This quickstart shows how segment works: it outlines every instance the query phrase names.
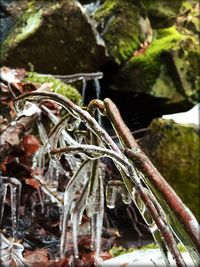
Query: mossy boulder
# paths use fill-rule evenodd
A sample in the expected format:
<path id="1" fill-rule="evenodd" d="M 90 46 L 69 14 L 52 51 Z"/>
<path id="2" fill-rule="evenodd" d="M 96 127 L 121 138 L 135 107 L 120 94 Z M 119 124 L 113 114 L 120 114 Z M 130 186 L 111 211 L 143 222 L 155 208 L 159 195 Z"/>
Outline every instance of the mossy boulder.
<path id="1" fill-rule="evenodd" d="M 183 0 L 170 1 L 168 0 L 143 0 L 144 5 L 146 9 L 148 16 L 151 22 L 153 28 L 157 29 L 162 28 L 166 28 L 172 26 L 175 22 L 180 10 Z"/>
<path id="2" fill-rule="evenodd" d="M 55 78 L 52 76 L 41 76 L 41 74 L 33 72 L 27 72 L 25 77 L 23 81 L 24 82 L 28 83 L 32 83 L 37 86 L 40 86 L 45 83 L 49 83 L 51 90 L 52 91 L 56 93 L 60 94 L 68 98 L 75 103 L 79 105 L 82 103 L 82 98 L 80 94 L 76 88 L 70 85 L 65 83 L 60 80 Z"/>
<path id="3" fill-rule="evenodd" d="M 155 38 L 151 44 L 145 49 L 136 55 L 133 56 L 123 67 L 111 86 L 111 89 L 129 91 L 148 94 L 154 97 L 165 99 L 165 104 L 173 106 L 175 105 L 180 106 L 188 106 L 199 101 L 200 93 L 199 82 L 200 78 L 199 73 L 199 63 L 198 59 L 199 55 L 198 46 L 198 40 L 189 34 L 185 34 L 179 31 L 174 27 L 170 27 L 170 28 L 158 30 Z"/>
<path id="4" fill-rule="evenodd" d="M 164 177 L 184 202 L 191 210 L 200 222 L 200 200 L 199 196 L 200 182 L 200 155 L 199 151 L 200 145 L 200 133 L 198 128 L 194 125 L 177 124 L 172 120 L 154 119 L 150 125 L 148 133 L 143 137 L 140 143 L 143 149 Z"/>
<path id="5" fill-rule="evenodd" d="M 124 63 L 127 59 L 131 57 L 135 50 L 139 49 L 140 43 L 147 41 L 151 42 L 152 35 L 152 31 L 150 23 L 144 9 L 140 4 L 139 1 L 123 0 L 125 1 L 117 0 L 106 0 L 95 13 L 93 17 L 97 22 L 97 28 L 101 34 L 106 44 L 109 55 L 113 58 L 116 63 L 120 65 L 120 64 Z"/>
<path id="6" fill-rule="evenodd" d="M 16 23 L 1 46 L 1 64 L 12 67 L 22 67 L 42 73 L 63 74 L 69 74 L 81 72 L 89 72 L 98 70 L 102 64 L 106 61 L 105 47 L 103 41 L 98 38 L 98 34 L 80 5 L 74 0 L 67 1 L 61 0 L 59 1 L 27 1 L 23 14 L 18 19 Z"/>

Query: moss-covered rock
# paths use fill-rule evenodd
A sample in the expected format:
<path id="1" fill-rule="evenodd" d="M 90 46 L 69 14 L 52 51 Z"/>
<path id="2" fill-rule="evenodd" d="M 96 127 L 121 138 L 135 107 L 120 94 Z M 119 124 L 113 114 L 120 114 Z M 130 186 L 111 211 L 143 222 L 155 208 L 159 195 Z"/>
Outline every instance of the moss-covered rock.
<path id="1" fill-rule="evenodd" d="M 200 222 L 200 201 L 199 197 L 200 181 L 200 155 L 199 151 L 200 145 L 200 135 L 199 130 L 196 126 L 190 125 L 185 125 L 177 124 L 172 120 L 154 119 L 149 128 L 149 132 L 141 139 L 140 144 L 143 149 L 164 177 L 174 189 L 184 202 L 191 210 Z"/>
<path id="2" fill-rule="evenodd" d="M 23 81 L 23 82 L 32 83 L 37 86 L 39 86 L 45 83 L 49 83 L 52 91 L 67 97 L 68 98 L 72 101 L 77 104 L 81 104 L 82 100 L 82 98 L 80 94 L 75 87 L 72 86 L 68 84 L 63 83 L 61 80 L 57 79 L 52 76 L 41 76 L 40 74 L 33 72 L 27 72 L 26 76 Z"/>
<path id="3" fill-rule="evenodd" d="M 162 28 L 166 28 L 172 26 L 175 22 L 176 18 L 179 13 L 183 0 L 170 1 L 168 0 L 143 0 L 143 2 L 150 20 L 153 28 L 157 29 Z"/>
<path id="4" fill-rule="evenodd" d="M 131 57 L 135 50 L 139 48 L 141 42 L 147 41 L 151 41 L 152 35 L 152 30 L 147 16 L 144 10 L 138 0 L 138 4 L 133 3 L 133 1 L 129 0 L 106 0 L 102 6 L 95 12 L 94 18 L 98 23 L 97 27 L 101 34 L 106 44 L 109 53 L 113 58 L 117 64 L 124 63 L 127 59 Z"/>
<path id="5" fill-rule="evenodd" d="M 111 88 L 117 90 L 120 88 L 120 90 L 145 93 L 158 98 L 166 99 L 166 104 L 173 105 L 187 105 L 198 102 L 200 97 L 200 91 L 199 82 L 200 78 L 199 73 L 199 60 L 198 62 L 199 55 L 197 39 L 189 34 L 185 34 L 179 31 L 174 26 L 166 29 L 161 29 L 157 31 L 157 35 L 152 43 L 138 55 L 134 55 L 124 66 L 121 70 L 119 75 L 112 84 Z"/>
<path id="6" fill-rule="evenodd" d="M 13 67 L 23 67 L 27 69 L 33 69 L 38 72 L 42 73 L 65 74 L 70 74 L 80 72 L 89 72 L 98 70 L 106 59 L 104 43 L 99 39 L 96 31 L 81 7 L 76 1 L 72 0 L 65 1 L 61 0 L 59 1 L 28 1 L 23 13 L 18 19 L 15 25 L 11 30 L 1 47 L 1 64 Z"/>

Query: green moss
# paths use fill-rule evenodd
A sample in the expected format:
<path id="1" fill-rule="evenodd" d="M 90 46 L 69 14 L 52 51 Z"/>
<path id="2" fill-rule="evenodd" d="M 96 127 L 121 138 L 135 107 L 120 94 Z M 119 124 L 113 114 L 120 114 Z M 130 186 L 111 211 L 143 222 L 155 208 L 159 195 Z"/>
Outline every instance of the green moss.
<path id="1" fill-rule="evenodd" d="M 121 246 L 113 246 L 111 250 L 110 248 L 110 254 L 114 257 L 116 257 L 120 255 L 133 252 L 139 250 L 156 249 L 158 249 L 158 245 L 155 243 L 151 243 L 146 245 L 139 248 L 131 248 L 127 249 Z M 186 248 L 180 243 L 179 242 L 177 246 L 180 252 L 186 252 Z"/>
<path id="2" fill-rule="evenodd" d="M 41 76 L 40 74 L 33 72 L 28 72 L 27 76 L 24 80 L 24 82 L 30 82 L 37 85 L 40 85 L 44 83 L 51 83 L 53 84 L 51 88 L 52 91 L 62 95 L 68 98 L 72 101 L 77 104 L 81 104 L 82 98 L 81 96 L 75 87 L 72 86 L 64 83 L 62 81 L 51 76 Z"/>
<path id="3" fill-rule="evenodd" d="M 127 60 L 139 46 L 140 42 L 139 37 L 140 39 L 140 33 L 139 16 L 138 7 L 134 6 L 131 1 L 107 0 L 100 8 L 95 14 L 94 19 L 100 23 L 98 24 L 104 23 L 104 28 L 102 34 L 106 44 L 109 53 L 115 60 L 117 64 L 121 64 Z"/>
<path id="4" fill-rule="evenodd" d="M 160 72 L 160 67 L 162 62 L 162 58 L 161 57 L 163 52 L 168 51 L 176 46 L 178 41 L 179 41 L 184 37 L 177 31 L 175 27 L 170 27 L 170 28 L 159 30 L 157 32 L 157 37 L 142 55 L 137 56 L 133 56 L 129 62 L 126 67 L 127 71 L 130 68 L 139 68 L 141 72 L 144 76 L 143 75 L 143 79 L 145 82 L 145 86 L 150 89 L 153 85 Z"/>
<path id="5" fill-rule="evenodd" d="M 173 120 L 167 120 L 157 119 L 152 122 L 149 128 L 151 132 L 143 138 L 142 145 L 147 154 L 164 177 L 174 189 L 183 201 L 192 211 L 198 220 L 200 220 L 200 201 L 199 196 L 200 180 L 200 164 L 199 166 L 200 158 L 199 150 L 200 144 L 200 140 L 198 130 L 193 126 L 176 124 Z"/>
<path id="6" fill-rule="evenodd" d="M 132 248 L 127 249 L 121 246 L 113 246 L 111 250 L 109 251 L 112 256 L 114 257 L 127 253 L 128 253 L 132 252 L 136 249 Z"/>
<path id="7" fill-rule="evenodd" d="M 155 243 L 152 243 L 148 244 L 139 248 L 135 248 L 137 247 L 127 249 L 121 246 L 113 246 L 111 250 L 109 251 L 113 257 L 115 257 L 126 253 L 130 253 L 134 251 L 140 250 L 153 249 L 157 249 L 158 247 Z"/>

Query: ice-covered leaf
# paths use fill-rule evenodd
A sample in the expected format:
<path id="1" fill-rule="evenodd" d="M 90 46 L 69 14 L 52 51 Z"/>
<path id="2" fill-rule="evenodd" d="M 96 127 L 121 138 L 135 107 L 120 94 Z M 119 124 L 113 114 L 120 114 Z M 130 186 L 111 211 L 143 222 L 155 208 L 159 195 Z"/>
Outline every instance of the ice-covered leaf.
<path id="1" fill-rule="evenodd" d="M 28 263 L 27 265 L 25 258 L 24 260 L 22 253 L 24 249 L 24 248 L 21 244 L 16 242 L 12 239 L 7 239 L 1 232 L 0 234 L 0 266 L 12 266 L 13 263 L 15 263 L 15 266 L 18 267 L 27 267 Z"/>

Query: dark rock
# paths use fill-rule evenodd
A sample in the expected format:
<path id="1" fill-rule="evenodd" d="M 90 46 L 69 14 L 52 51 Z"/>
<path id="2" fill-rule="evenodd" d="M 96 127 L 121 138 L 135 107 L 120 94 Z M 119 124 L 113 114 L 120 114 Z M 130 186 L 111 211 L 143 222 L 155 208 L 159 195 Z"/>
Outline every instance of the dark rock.
<path id="1" fill-rule="evenodd" d="M 81 7 L 76 1 L 69 0 L 67 1 L 28 1 L 23 14 L 19 19 L 8 36 L 3 43 L 1 50 L 1 64 L 13 67 L 23 67 L 27 69 L 33 69 L 38 72 L 42 73 L 63 74 L 68 74 L 82 72 L 89 72 L 98 70 L 106 60 L 106 55 L 103 41 L 99 38 L 98 34 L 92 25 L 87 16 L 83 11 Z"/>

